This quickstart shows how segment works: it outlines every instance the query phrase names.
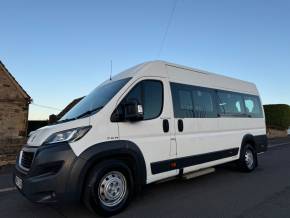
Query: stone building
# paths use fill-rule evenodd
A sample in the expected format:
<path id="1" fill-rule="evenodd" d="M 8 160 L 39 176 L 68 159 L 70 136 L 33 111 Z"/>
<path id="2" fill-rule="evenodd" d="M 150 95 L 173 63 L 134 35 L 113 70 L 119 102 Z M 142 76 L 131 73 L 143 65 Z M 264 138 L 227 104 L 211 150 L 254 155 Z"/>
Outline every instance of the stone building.
<path id="1" fill-rule="evenodd" d="M 21 145 L 25 143 L 27 132 L 28 118 L 29 104 L 32 102 L 30 97 L 9 72 L 2 62 L 0 60 L 0 166 L 8 163 L 12 163 L 15 161 L 15 157 Z"/>

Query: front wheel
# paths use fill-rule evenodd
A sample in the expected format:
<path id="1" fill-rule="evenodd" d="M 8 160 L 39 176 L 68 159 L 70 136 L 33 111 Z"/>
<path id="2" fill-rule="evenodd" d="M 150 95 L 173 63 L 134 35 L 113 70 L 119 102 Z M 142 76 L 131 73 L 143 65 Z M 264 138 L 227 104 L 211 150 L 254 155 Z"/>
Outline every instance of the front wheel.
<path id="1" fill-rule="evenodd" d="M 121 211 L 127 207 L 132 196 L 133 192 L 133 183 L 132 174 L 130 168 L 126 164 L 121 161 L 115 160 L 109 160 L 103 162 L 99 164 L 93 168 L 89 177 L 87 181 L 86 186 L 84 192 L 84 202 L 87 207 L 94 212 L 103 216 L 111 216 L 121 212 Z"/>
<path id="2" fill-rule="evenodd" d="M 237 165 L 240 170 L 246 172 L 250 172 L 254 170 L 257 166 L 257 156 L 255 150 L 253 146 L 249 144 L 247 144 L 241 148 L 240 157 L 238 161 L 237 160 Z"/>

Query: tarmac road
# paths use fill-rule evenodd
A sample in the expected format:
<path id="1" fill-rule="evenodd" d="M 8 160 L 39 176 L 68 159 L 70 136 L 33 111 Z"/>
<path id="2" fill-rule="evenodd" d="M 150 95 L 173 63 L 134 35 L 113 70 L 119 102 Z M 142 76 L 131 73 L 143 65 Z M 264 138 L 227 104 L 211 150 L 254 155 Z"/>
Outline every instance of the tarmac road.
<path id="1" fill-rule="evenodd" d="M 234 168 L 227 166 L 218 167 L 216 172 L 205 176 L 189 180 L 176 180 L 164 183 L 150 185 L 145 188 L 141 196 L 136 198 L 125 211 L 116 217 L 136 217 L 140 218 L 145 217 L 179 217 L 192 217 L 196 218 L 211 217 L 235 217 L 244 218 L 254 217 L 277 218 L 290 217 L 290 137 L 287 139 L 280 139 L 272 141 L 270 146 L 269 151 L 259 156 L 259 167 L 253 173 L 243 173 L 235 171 Z M 87 218 L 96 216 L 92 214 L 82 207 L 58 208 L 40 205 L 31 203 L 27 200 L 17 191 L 13 189 L 11 174 L 11 169 L 0 170 L 0 218 L 45 218 L 76 217 Z"/>

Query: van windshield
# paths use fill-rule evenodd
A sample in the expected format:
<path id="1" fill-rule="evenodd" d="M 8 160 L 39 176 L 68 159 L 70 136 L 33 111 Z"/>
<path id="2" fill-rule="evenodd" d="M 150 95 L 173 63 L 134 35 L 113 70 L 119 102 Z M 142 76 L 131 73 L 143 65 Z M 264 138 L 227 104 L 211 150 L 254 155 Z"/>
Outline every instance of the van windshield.
<path id="1" fill-rule="evenodd" d="M 89 116 L 92 114 L 96 113 L 102 109 L 116 94 L 131 78 L 125 78 L 127 79 L 123 79 L 115 81 L 102 85 L 99 86 L 95 89 L 88 95 L 84 98 L 60 119 L 59 122 L 63 122 L 67 121 L 81 118 Z"/>

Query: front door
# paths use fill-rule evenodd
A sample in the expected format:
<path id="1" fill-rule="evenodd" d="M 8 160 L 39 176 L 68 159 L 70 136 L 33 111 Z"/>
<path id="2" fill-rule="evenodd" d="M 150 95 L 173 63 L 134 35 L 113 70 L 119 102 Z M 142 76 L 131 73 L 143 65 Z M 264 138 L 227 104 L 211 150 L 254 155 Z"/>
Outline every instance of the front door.
<path id="1" fill-rule="evenodd" d="M 176 157 L 176 142 L 171 137 L 174 133 L 174 125 L 172 117 L 173 113 L 171 105 L 171 99 L 169 83 L 166 78 L 159 78 L 155 77 L 151 78 L 147 77 L 136 81 L 126 93 L 122 96 L 118 107 L 122 107 L 127 102 L 131 100 L 138 101 L 143 107 L 144 119 L 139 121 L 133 122 L 123 121 L 125 122 L 118 122 L 120 140 L 128 140 L 134 142 L 139 147 L 143 154 L 146 163 L 147 173 L 147 183 L 152 182 L 164 178 L 172 176 L 177 174 L 177 170 L 173 170 L 164 172 L 160 172 L 156 163 L 168 160 Z"/>

